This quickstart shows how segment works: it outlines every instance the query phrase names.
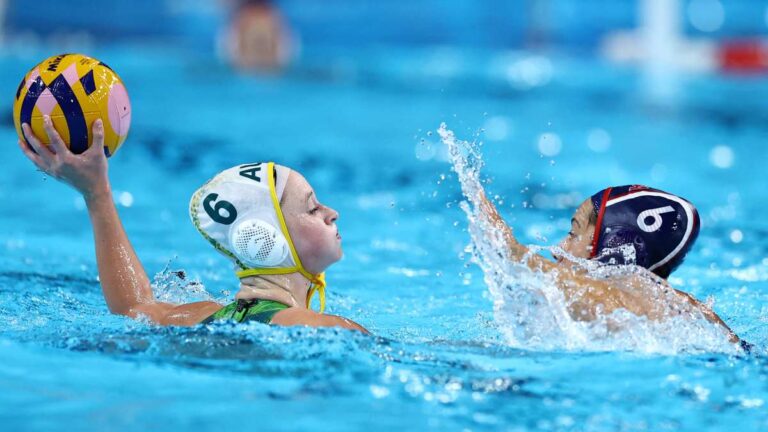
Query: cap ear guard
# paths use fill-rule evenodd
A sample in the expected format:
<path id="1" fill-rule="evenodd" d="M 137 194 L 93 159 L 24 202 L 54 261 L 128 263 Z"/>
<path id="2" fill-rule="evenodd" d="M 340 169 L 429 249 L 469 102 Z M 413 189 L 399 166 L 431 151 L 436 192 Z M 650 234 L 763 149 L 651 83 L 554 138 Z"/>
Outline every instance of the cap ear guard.
<path id="1" fill-rule="evenodd" d="M 229 232 L 229 243 L 233 249 L 233 253 L 245 264 L 255 267 L 274 267 L 283 263 L 290 253 L 288 243 L 282 233 L 266 222 L 257 218 L 245 218 L 232 226 Z"/>
<path id="2" fill-rule="evenodd" d="M 646 243 L 642 236 L 635 230 L 630 227 L 614 226 L 607 229 L 603 236 L 602 245 L 600 252 L 596 259 L 601 262 L 614 265 L 630 265 L 632 264 L 647 268 L 649 265 L 649 256 Z M 629 251 L 624 248 L 631 248 Z"/>

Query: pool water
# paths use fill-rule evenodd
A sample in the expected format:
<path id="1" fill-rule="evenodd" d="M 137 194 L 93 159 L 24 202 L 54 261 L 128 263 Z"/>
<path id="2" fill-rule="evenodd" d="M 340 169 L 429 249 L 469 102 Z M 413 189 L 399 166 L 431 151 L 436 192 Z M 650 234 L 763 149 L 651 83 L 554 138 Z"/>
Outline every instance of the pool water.
<path id="1" fill-rule="evenodd" d="M 271 159 L 297 169 L 313 184 L 321 200 L 337 210 L 346 258 L 329 270 L 328 312 L 351 318 L 371 330 L 371 337 L 334 329 L 272 328 L 258 324 L 163 328 L 109 314 L 100 292 L 89 223 L 82 199 L 75 192 L 36 171 L 17 149 L 10 118 L 11 94 L 28 67 L 52 53 L 9 49 L 0 59 L 0 78 L 8 96 L 2 138 L 0 250 L 0 420 L 6 430 L 51 430 L 65 424 L 73 430 L 213 429 L 318 430 L 759 430 L 768 427 L 768 363 L 763 356 L 768 338 L 768 230 L 764 164 L 768 157 L 767 80 L 754 76 L 651 76 L 591 59 L 491 51 L 421 50 L 311 51 L 285 75 L 260 77 L 237 74 L 207 58 L 189 53 L 170 54 L 163 48 L 116 46 L 90 52 L 118 71 L 132 96 L 133 122 L 129 139 L 109 164 L 116 201 L 126 229 L 161 298 L 169 301 L 230 300 L 238 287 L 229 262 L 207 245 L 190 224 L 186 210 L 191 193 L 219 170 L 242 163 Z M 516 324 L 509 311 L 526 308 L 493 291 L 474 262 L 459 179 L 437 130 L 442 122 L 460 139 L 481 142 L 484 184 L 524 243 L 552 245 L 566 235 L 573 207 L 607 184 L 643 183 L 683 195 L 697 205 L 703 221 L 698 243 L 670 283 L 709 303 L 740 336 L 756 345 L 753 355 L 744 355 L 703 328 L 643 326 L 613 339 L 593 340 L 569 328 L 544 328 L 552 338 L 515 339 L 509 326 L 547 323 Z"/>

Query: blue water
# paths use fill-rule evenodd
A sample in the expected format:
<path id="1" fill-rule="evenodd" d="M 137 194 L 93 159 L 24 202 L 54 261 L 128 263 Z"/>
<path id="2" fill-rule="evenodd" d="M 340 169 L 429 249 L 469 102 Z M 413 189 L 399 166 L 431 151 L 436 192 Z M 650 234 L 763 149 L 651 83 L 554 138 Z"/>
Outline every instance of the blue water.
<path id="1" fill-rule="evenodd" d="M 262 77 L 238 75 L 204 57 L 147 47 L 120 46 L 89 52 L 119 71 L 132 97 L 134 116 L 129 140 L 110 162 L 110 175 L 124 225 L 161 298 L 169 300 L 230 299 L 238 285 L 228 262 L 207 245 L 188 222 L 187 205 L 191 193 L 217 171 L 239 163 L 271 159 L 300 170 L 314 186 L 321 200 L 339 210 L 346 259 L 329 270 L 328 312 L 348 317 L 371 329 L 371 337 L 335 330 L 220 325 L 191 328 L 163 328 L 109 314 L 100 293 L 87 214 L 77 193 L 37 172 L 18 150 L 9 120 L 11 95 L 28 67 L 52 53 L 9 49 L 0 58 L 0 79 L 8 96 L 1 131 L 3 169 L 0 179 L 0 353 L 0 422 L 5 430 L 108 430 L 257 428 L 271 430 L 758 430 L 768 427 L 768 363 L 762 355 L 768 342 L 768 231 L 765 178 L 768 79 L 734 76 L 676 77 L 670 83 L 593 59 L 485 51 L 371 49 L 361 52 L 310 52 L 284 76 Z M 584 197 L 609 184 L 644 183 L 684 195 L 698 206 L 704 224 L 696 247 L 671 280 L 672 284 L 708 302 L 739 335 L 757 345 L 755 356 L 711 348 L 706 335 L 667 330 L 649 339 L 640 325 L 635 339 L 566 342 L 570 336 L 526 343 L 510 339 L 504 309 L 494 311 L 495 295 L 470 257 L 468 224 L 458 180 L 436 131 L 442 121 L 461 139 L 481 139 L 487 190 L 498 196 L 503 213 L 526 243 L 553 244 L 566 234 L 571 211 Z"/>

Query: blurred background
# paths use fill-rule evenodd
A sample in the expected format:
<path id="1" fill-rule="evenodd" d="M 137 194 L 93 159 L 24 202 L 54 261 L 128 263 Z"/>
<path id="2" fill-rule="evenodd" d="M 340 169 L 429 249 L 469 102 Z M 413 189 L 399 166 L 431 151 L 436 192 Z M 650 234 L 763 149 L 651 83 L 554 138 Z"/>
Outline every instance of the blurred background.
<path id="1" fill-rule="evenodd" d="M 740 336 L 764 348 L 768 339 L 768 233 L 765 165 L 768 158 L 768 5 L 765 0 L 66 0 L 0 0 L 0 203 L 0 343 L 6 368 L 0 367 L 0 418 L 16 418 L 10 429 L 56 429 L 64 422 L 79 430 L 115 430 L 169 424 L 185 430 L 191 424 L 242 427 L 242 418 L 295 419 L 298 430 L 401 430 L 497 430 L 505 424 L 540 430 L 765 430 L 765 361 L 720 356 L 636 357 L 620 353 L 589 354 L 606 346 L 643 353 L 676 352 L 680 344 L 696 346 L 701 335 L 638 331 L 636 339 L 594 341 L 579 335 L 513 349 L 495 325 L 493 300 L 467 250 L 467 221 L 458 204 L 462 197 L 436 129 L 444 122 L 461 139 L 482 141 L 488 190 L 524 242 L 552 246 L 567 234 L 573 209 L 585 198 L 608 185 L 642 183 L 684 196 L 697 206 L 703 220 L 699 241 L 670 282 L 709 304 Z M 206 298 L 229 301 L 237 287 L 229 262 L 210 247 L 188 222 L 187 202 L 194 190 L 220 170 L 242 163 L 271 160 L 299 169 L 314 186 L 321 201 L 339 210 L 346 258 L 329 270 L 329 312 L 352 318 L 386 339 L 348 339 L 336 332 L 309 337 L 299 331 L 252 328 L 210 335 L 206 329 L 158 329 L 108 314 L 100 293 L 85 203 L 73 190 L 37 172 L 17 148 L 12 118 L 13 95 L 26 72 L 48 56 L 77 51 L 104 61 L 122 77 L 132 101 L 132 124 L 127 141 L 110 160 L 110 174 L 120 215 L 161 299 L 180 302 Z M 184 269 L 189 278 L 179 282 L 168 269 Z M 285 429 L 285 423 L 270 423 L 266 429 Z M 549 354 L 566 346 L 577 352 Z"/>
<path id="2" fill-rule="evenodd" d="M 446 1 L 430 0 L 377 2 L 369 0 L 331 0 L 320 2 L 308 0 L 150 0 L 93 2 L 85 0 L 74 0 L 63 3 L 52 0 L 29 2 L 2 0 L 3 35 L 7 47 L 22 43 L 31 45 L 52 44 L 86 48 L 95 44 L 122 42 L 167 43 L 177 49 L 184 49 L 221 59 L 232 32 L 278 33 L 273 21 L 278 21 L 284 37 L 280 45 L 290 45 L 291 60 L 300 62 L 302 49 L 366 49 L 372 46 L 409 47 L 453 46 L 466 48 L 551 50 L 587 53 L 599 52 L 619 34 L 635 31 L 651 32 L 646 41 L 663 39 L 666 45 L 683 45 L 677 48 L 708 42 L 714 51 L 733 58 L 735 51 L 722 47 L 734 42 L 742 48 L 740 66 L 732 60 L 718 66 L 760 69 L 765 66 L 747 61 L 747 46 L 752 46 L 753 56 L 759 56 L 761 36 L 765 34 L 768 17 L 765 2 L 760 0 L 588 0 Z M 638 41 L 637 52 L 623 52 L 625 57 L 640 56 L 650 49 L 657 50 L 662 46 L 648 46 Z M 679 50 L 679 56 L 694 56 Z M 714 60 L 699 58 L 703 63 Z"/>
<path id="3" fill-rule="evenodd" d="M 675 25 L 683 36 L 714 39 L 752 37 L 764 34 L 766 25 L 766 3 L 758 0 L 721 1 L 717 0 L 617 0 L 522 0 L 513 2 L 454 0 L 446 2 L 431 0 L 381 2 L 337 0 L 318 2 L 307 0 L 246 1 L 242 0 L 166 0 L 108 1 L 97 4 L 86 0 L 72 0 L 65 4 L 52 0 L 29 2 L 4 0 L 4 25 L 6 40 L 32 37 L 43 43 L 49 37 L 79 36 L 94 41 L 173 39 L 183 45 L 212 51 L 215 38 L 232 19 L 236 11 L 248 5 L 267 5 L 278 10 L 289 25 L 304 42 L 316 46 L 364 46 L 372 44 L 417 45 L 445 44 L 499 48 L 524 47 L 532 48 L 565 47 L 588 50 L 601 42 L 605 36 L 615 31 L 636 28 L 646 20 L 647 9 L 666 9 L 679 20 Z"/>

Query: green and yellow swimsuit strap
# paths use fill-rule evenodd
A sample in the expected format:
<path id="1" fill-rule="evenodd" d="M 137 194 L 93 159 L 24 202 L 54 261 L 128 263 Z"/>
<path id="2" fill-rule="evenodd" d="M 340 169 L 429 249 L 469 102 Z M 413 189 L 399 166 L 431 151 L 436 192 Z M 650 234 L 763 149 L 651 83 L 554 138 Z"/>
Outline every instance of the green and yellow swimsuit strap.
<path id="1" fill-rule="evenodd" d="M 270 324 L 272 319 L 276 313 L 288 308 L 288 306 L 278 302 L 269 300 L 237 300 L 221 309 L 203 321 L 202 324 L 208 324 L 216 321 L 231 320 L 240 323 L 250 321 L 257 321 L 266 324 Z"/>

